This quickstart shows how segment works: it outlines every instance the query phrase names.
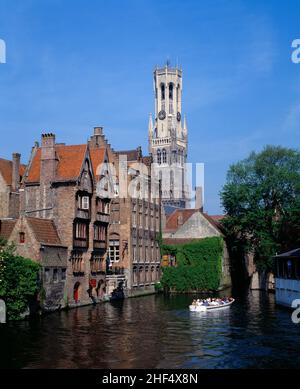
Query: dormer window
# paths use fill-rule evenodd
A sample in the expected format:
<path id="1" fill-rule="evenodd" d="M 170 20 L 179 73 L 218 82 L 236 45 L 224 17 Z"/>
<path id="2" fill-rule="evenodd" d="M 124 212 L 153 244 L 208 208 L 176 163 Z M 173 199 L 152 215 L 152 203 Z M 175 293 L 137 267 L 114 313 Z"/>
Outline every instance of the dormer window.
<path id="1" fill-rule="evenodd" d="M 79 208 L 85 210 L 89 210 L 89 196 L 81 196 L 83 197 L 79 197 Z"/>

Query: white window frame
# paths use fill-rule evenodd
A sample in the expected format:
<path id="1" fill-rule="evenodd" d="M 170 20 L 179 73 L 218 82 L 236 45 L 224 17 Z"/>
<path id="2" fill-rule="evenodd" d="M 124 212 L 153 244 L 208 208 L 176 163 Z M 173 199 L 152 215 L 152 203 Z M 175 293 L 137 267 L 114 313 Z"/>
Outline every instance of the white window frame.
<path id="1" fill-rule="evenodd" d="M 89 210 L 90 207 L 89 202 L 89 196 L 82 196 L 81 199 L 81 208 L 84 210 Z"/>
<path id="2" fill-rule="evenodd" d="M 109 254 L 110 262 L 112 263 L 116 263 L 120 261 L 120 244 L 119 240 L 110 240 L 109 243 Z"/>

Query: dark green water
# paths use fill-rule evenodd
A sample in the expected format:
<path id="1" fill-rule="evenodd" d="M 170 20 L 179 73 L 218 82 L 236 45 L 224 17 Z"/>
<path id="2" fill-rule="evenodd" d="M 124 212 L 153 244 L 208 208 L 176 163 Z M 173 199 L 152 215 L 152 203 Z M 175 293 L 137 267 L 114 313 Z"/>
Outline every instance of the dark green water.
<path id="1" fill-rule="evenodd" d="M 20 368 L 257 368 L 280 368 L 287 367 L 300 368 L 300 325 L 292 324 L 290 311 L 275 306 L 274 296 L 256 292 L 250 292 L 237 298 L 236 302 L 229 308 L 214 312 L 200 313 L 190 313 L 187 308 L 192 298 L 191 296 L 150 296 L 126 300 L 123 304 L 113 305 L 109 303 L 57 313 L 29 322 L 12 323 L 0 326 L 0 366 Z"/>

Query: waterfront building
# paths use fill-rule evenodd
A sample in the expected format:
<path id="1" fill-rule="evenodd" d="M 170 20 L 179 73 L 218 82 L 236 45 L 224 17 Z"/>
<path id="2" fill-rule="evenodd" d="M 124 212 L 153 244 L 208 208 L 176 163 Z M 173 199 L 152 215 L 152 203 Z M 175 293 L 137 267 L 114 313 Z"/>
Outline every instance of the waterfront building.
<path id="1" fill-rule="evenodd" d="M 66 283 L 68 260 L 68 252 L 67 247 L 62 245 L 55 225 L 53 220 L 31 217 L 22 216 L 17 219 L 0 221 L 0 236 L 14 243 L 17 253 L 25 258 L 29 258 L 40 263 L 42 266 L 40 277 L 43 282 L 43 290 L 40 294 L 40 300 L 44 310 L 53 310 L 58 309 L 66 304 L 64 300 Z"/>
<path id="2" fill-rule="evenodd" d="M 300 248 L 283 253 L 274 257 L 275 279 L 275 295 L 276 303 L 291 308 L 293 301 L 297 299 L 300 300 Z M 296 308 L 297 306 L 293 307 Z"/>
<path id="3" fill-rule="evenodd" d="M 160 249 L 158 239 L 161 233 L 162 214 L 161 205 L 161 195 L 158 182 L 156 181 L 157 189 L 153 194 L 151 188 L 155 180 L 151 174 L 151 157 L 142 155 L 141 147 L 132 150 L 116 151 L 108 144 L 103 132 L 102 128 L 98 128 L 98 142 L 100 147 L 105 147 L 116 172 L 116 193 L 111 202 L 110 215 L 110 223 L 108 229 L 108 248 L 109 268 L 106 274 L 107 292 L 110 293 L 121 281 L 125 287 L 126 296 L 133 296 L 143 294 L 153 293 L 155 283 L 159 281 L 161 273 L 160 260 Z M 138 185 L 149 189 L 145 195 L 139 190 L 135 193 L 129 193 L 128 189 L 135 181 L 139 181 Z M 125 181 L 125 193 L 123 192 L 121 175 Z"/>
<path id="4" fill-rule="evenodd" d="M 141 147 L 133 150 L 116 152 L 106 140 L 102 127 L 94 127 L 94 133 L 86 144 L 72 145 L 57 143 L 54 134 L 42 134 L 41 145 L 35 142 L 27 167 L 22 172 L 22 180 L 19 187 L 20 191 L 18 211 L 13 218 L 0 221 L 0 237 L 15 243 L 18 254 L 39 262 L 42 267 L 41 274 L 44 290 L 43 307 L 50 310 L 65 306 L 77 306 L 101 299 L 112 292 L 122 282 L 127 296 L 154 292 L 154 285 L 160 278 L 160 250 L 158 241 L 161 231 L 161 199 L 159 189 L 155 192 L 159 194 L 156 198 L 149 189 L 149 196 L 143 196 L 139 191 L 134 195 L 119 196 L 119 183 L 122 172 L 119 168 L 120 159 L 126 158 L 126 176 L 129 187 L 137 178 L 150 188 L 152 184 L 151 173 L 151 157 L 143 157 Z M 103 193 L 98 191 L 98 185 L 103 178 L 107 180 Z M 136 165 L 143 164 L 143 169 Z"/>
<path id="5" fill-rule="evenodd" d="M 222 273 L 220 287 L 224 288 L 231 285 L 231 281 L 230 262 L 228 249 L 225 240 L 224 232 L 220 223 L 220 220 L 225 216 L 219 215 L 215 215 L 211 216 L 203 212 L 202 208 L 202 204 L 200 200 L 196 198 L 196 204 L 201 204 L 200 210 L 196 208 L 190 209 L 175 209 L 167 218 L 165 228 L 163 232 L 163 244 L 168 245 L 179 245 L 189 243 L 193 241 L 211 237 L 219 237 L 223 238 Z M 172 265 L 176 262 L 176 258 L 167 258 L 166 260 Z M 196 191 L 196 193 L 201 193 L 201 191 Z"/>
<path id="6" fill-rule="evenodd" d="M 102 197 L 98 196 L 96 189 L 99 178 L 98 167 L 109 162 L 108 153 L 104 147 L 98 147 L 95 138 L 96 132 L 89 143 L 77 145 L 68 145 L 56 143 L 54 134 L 43 134 L 41 147 L 34 147 L 23 181 L 24 188 L 23 213 L 27 216 L 50 219 L 54 221 L 61 240 L 68 248 L 68 262 L 66 288 L 66 300 L 69 305 L 90 303 L 92 294 L 95 298 L 101 298 L 105 291 L 106 254 L 107 250 L 107 236 L 110 208 L 110 198 L 106 196 Z"/>

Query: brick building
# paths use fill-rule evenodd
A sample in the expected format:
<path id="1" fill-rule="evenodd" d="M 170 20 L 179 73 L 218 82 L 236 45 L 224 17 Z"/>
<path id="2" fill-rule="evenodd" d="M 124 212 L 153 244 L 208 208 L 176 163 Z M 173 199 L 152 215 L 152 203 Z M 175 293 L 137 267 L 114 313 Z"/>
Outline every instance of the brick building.
<path id="1" fill-rule="evenodd" d="M 163 243 L 167 245 L 172 245 L 188 243 L 192 241 L 210 237 L 220 237 L 224 238 L 223 230 L 220 221 L 224 216 L 218 215 L 211 216 L 205 213 L 200 209 L 195 208 L 193 209 L 176 209 L 167 217 L 166 224 L 163 234 Z M 224 239 L 224 244 L 222 262 L 222 269 L 221 288 L 231 286 L 231 282 L 230 261 L 227 246 Z"/>
<path id="2" fill-rule="evenodd" d="M 66 278 L 66 301 L 69 305 L 91 303 L 90 294 L 86 291 L 92 286 L 91 292 L 101 298 L 105 282 L 105 259 L 107 240 L 107 232 L 109 220 L 109 198 L 99 198 L 96 193 L 97 177 L 97 166 L 108 161 L 107 153 L 105 149 L 90 150 L 89 144 L 75 145 L 68 145 L 56 143 L 54 134 L 43 134 L 41 146 L 35 145 L 32 152 L 23 180 L 24 191 L 21 197 L 21 216 L 52 220 L 56 227 L 60 239 L 67 248 L 68 263 Z M 48 276 L 44 275 L 44 280 Z"/>
<path id="3" fill-rule="evenodd" d="M 89 143 L 90 148 L 94 150 L 98 147 L 106 149 L 110 161 L 115 168 L 115 174 L 116 196 L 111 200 L 110 217 L 110 222 L 108 230 L 108 248 L 109 270 L 106 275 L 107 291 L 111 292 L 122 280 L 126 286 L 126 291 L 129 296 L 153 292 L 155 283 L 160 280 L 160 250 L 158 242 L 158 238 L 161 233 L 161 198 L 158 181 L 156 184 L 155 197 L 150 189 L 155 179 L 151 177 L 151 157 L 143 157 L 141 148 L 123 151 L 117 151 L 113 150 L 103 134 L 102 128 L 98 127 L 94 131 L 94 135 Z M 140 192 L 127 195 L 121 193 L 122 189 L 121 175 L 126 176 L 126 185 L 125 192 L 128 193 L 128 188 L 136 181 L 142 182 L 149 188 L 147 197 Z"/>
<path id="4" fill-rule="evenodd" d="M 13 153 L 11 161 L 0 158 L 0 218 L 17 218 L 19 214 L 20 194 L 20 186 L 23 175 L 26 167 L 20 161 L 21 156 L 17 153 Z"/>
<path id="5" fill-rule="evenodd" d="M 160 279 L 160 252 L 157 239 L 160 233 L 161 223 L 160 197 L 141 198 L 140 192 L 136 197 L 119 196 L 120 173 L 127 176 L 129 186 L 137 177 L 151 186 L 151 158 L 142 156 L 141 148 L 124 152 L 115 152 L 104 136 L 101 127 L 95 127 L 94 133 L 86 144 L 76 145 L 68 145 L 57 143 L 54 134 L 42 134 L 41 145 L 36 142 L 32 150 L 27 167 L 22 170 L 21 190 L 18 198 L 20 206 L 13 220 L 2 220 L 0 227 L 0 236 L 16 243 L 18 253 L 42 263 L 42 278 L 45 292 L 44 306 L 47 310 L 66 305 L 73 306 L 91 303 L 91 295 L 95 299 L 100 299 L 111 292 L 122 280 L 128 296 L 154 291 L 154 284 Z M 127 158 L 125 172 L 120 171 L 119 162 L 123 157 Z M 136 163 L 145 163 L 143 172 L 137 168 Z M 105 184 L 100 193 L 98 187 L 104 180 Z"/>
<path id="6" fill-rule="evenodd" d="M 67 247 L 63 246 L 60 239 L 55 225 L 53 220 L 21 216 L 20 218 L 12 220 L 5 220 L 1 222 L 6 230 L 6 238 L 15 243 L 17 253 L 25 258 L 29 258 L 40 263 L 42 267 L 41 274 L 41 279 L 43 279 L 43 290 L 40 295 L 41 301 L 45 310 L 54 310 L 65 305 L 65 292 L 67 268 L 68 264 Z M 0 233 L 5 238 L 5 231 L 1 232 L 1 226 Z"/>

